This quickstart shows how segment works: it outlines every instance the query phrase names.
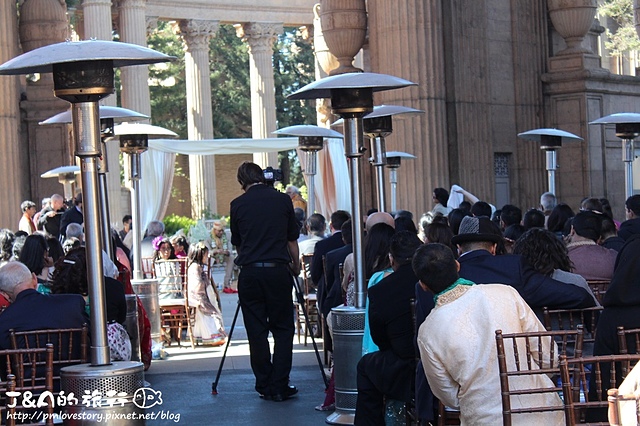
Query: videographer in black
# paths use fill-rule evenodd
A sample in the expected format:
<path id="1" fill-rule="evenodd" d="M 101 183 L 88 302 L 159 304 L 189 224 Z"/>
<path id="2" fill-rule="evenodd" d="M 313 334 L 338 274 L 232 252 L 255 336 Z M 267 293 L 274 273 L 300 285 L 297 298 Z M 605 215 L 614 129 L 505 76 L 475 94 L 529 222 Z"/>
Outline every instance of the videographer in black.
<path id="1" fill-rule="evenodd" d="M 297 240 L 299 233 L 290 197 L 265 184 L 263 170 L 255 163 L 245 162 L 238 168 L 237 179 L 245 193 L 232 201 L 230 210 L 232 241 L 238 252 L 235 263 L 241 267 L 238 282 L 239 299 L 250 348 L 250 361 L 256 379 L 255 390 L 265 399 L 275 401 L 286 400 L 299 391 L 288 383 L 291 369 L 294 329 L 292 309 L 292 274 L 299 275 L 300 267 Z M 268 339 L 270 331 L 275 343 L 272 361 Z"/>

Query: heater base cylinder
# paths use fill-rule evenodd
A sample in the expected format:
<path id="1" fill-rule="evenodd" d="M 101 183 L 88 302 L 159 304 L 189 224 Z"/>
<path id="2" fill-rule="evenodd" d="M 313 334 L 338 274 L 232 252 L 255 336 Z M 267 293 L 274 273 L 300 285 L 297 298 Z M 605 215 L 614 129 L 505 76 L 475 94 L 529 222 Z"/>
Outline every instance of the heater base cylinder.
<path id="1" fill-rule="evenodd" d="M 336 411 L 326 418 L 326 423 L 340 425 L 351 425 L 354 421 L 357 393 L 357 364 L 362 356 L 362 341 L 364 333 L 365 310 L 353 307 L 341 306 L 332 309 L 331 317 L 333 334 L 335 385 Z"/>
<path id="2" fill-rule="evenodd" d="M 61 388 L 67 396 L 71 393 L 79 400 L 78 404 L 64 406 L 65 417 L 77 420 L 65 420 L 64 424 L 85 426 L 109 424 L 111 426 L 138 425 L 145 425 L 144 413 L 145 397 L 144 384 L 143 364 L 139 362 L 126 361 L 114 363 L 110 365 L 96 367 L 89 364 L 82 364 L 61 368 Z M 82 403 L 82 397 L 87 391 L 96 397 L 88 405 Z M 109 396 L 116 392 L 116 396 Z"/>
<path id="3" fill-rule="evenodd" d="M 158 293 L 158 279 L 132 279 L 131 282 L 134 291 L 140 300 L 150 321 L 151 327 L 151 338 L 154 344 L 161 343 L 161 314 Z"/>

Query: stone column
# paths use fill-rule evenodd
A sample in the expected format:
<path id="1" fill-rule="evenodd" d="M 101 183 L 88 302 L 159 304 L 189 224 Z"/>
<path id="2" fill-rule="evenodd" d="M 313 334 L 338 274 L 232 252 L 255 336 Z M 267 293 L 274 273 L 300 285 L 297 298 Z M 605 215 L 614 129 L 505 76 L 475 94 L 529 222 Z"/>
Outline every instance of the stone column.
<path id="1" fill-rule="evenodd" d="M 212 110 L 209 58 L 210 50 L 210 41 L 219 28 L 219 21 L 184 20 L 179 23 L 180 33 L 185 43 L 185 74 L 187 97 L 188 138 L 192 140 L 213 139 L 214 135 Z M 215 172 L 215 156 L 189 155 L 189 162 L 192 218 L 201 218 L 206 210 L 217 213 L 217 200 Z"/>
<path id="2" fill-rule="evenodd" d="M 404 151 L 418 156 L 415 161 L 407 162 L 398 172 L 398 208 L 407 209 L 419 214 L 431 209 L 430 196 L 434 187 L 449 187 L 451 183 L 449 172 L 449 152 L 447 144 L 447 109 L 445 89 L 445 56 L 442 2 L 434 0 L 408 0 L 404 1 L 384 0 L 370 0 L 368 4 L 369 16 L 369 28 L 377 29 L 369 32 L 369 45 L 371 60 L 371 71 L 398 76 L 417 83 L 417 86 L 375 94 L 375 104 L 397 104 L 420 109 L 426 112 L 412 118 L 394 121 L 394 132 L 387 149 L 391 151 Z M 416 57 L 422 65 L 416 66 Z"/>
<path id="3" fill-rule="evenodd" d="M 4 228 L 16 229 L 20 216 L 19 206 L 23 199 L 28 193 L 28 175 L 21 172 L 23 164 L 26 160 L 26 152 L 20 139 L 19 82 L 19 76 L 1 76 L 0 81 L 0 93 L 4 94 L 0 98 L 0 150 L 4 153 L 0 157 L 0 168 L 4 171 L 0 176 L 0 187 L 4 188 L 4 202 L 0 204 L 0 226 Z M 0 34 L 0 63 L 6 62 L 19 54 L 18 43 L 18 34 L 16 1 L 0 2 L 0 24 L 3 30 Z"/>
<path id="4" fill-rule="evenodd" d="M 270 22 L 253 22 L 236 25 L 237 35 L 244 41 L 248 43 L 250 59 L 251 99 L 252 111 L 252 138 L 263 138 L 272 137 L 272 132 L 276 130 L 276 115 L 274 79 L 272 57 L 272 49 L 278 35 L 283 32 L 283 24 Z M 254 154 L 254 161 L 262 167 L 270 166 L 277 168 L 277 153 Z"/>
<path id="5" fill-rule="evenodd" d="M 113 25 L 111 12 L 112 0 L 84 0 L 82 4 L 84 24 L 83 38 L 87 40 L 93 38 L 100 40 L 112 40 Z M 111 225 L 118 223 L 124 214 L 130 213 L 129 208 L 123 208 L 121 201 L 121 191 L 119 151 L 119 144 L 116 142 L 110 142 L 106 144 L 106 150 L 107 164 L 109 172 L 107 175 L 107 182 L 109 206 L 109 216 L 111 221 Z M 110 106 L 117 106 L 117 100 L 115 94 L 99 101 L 101 105 Z"/>
<path id="6" fill-rule="evenodd" d="M 149 87 L 148 86 L 148 65 L 121 67 L 122 93 L 122 106 L 147 115 L 151 115 Z M 145 8 L 146 0 L 121 0 L 118 2 L 119 14 L 119 32 L 121 41 L 147 47 L 147 24 L 145 16 Z"/>

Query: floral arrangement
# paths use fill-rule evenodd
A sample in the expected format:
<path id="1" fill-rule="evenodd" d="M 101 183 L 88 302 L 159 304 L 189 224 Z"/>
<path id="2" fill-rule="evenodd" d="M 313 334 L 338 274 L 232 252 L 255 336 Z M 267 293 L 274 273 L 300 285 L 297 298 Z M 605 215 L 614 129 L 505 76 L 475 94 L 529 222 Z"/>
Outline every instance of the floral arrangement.
<path id="1" fill-rule="evenodd" d="M 155 251 L 159 251 L 163 240 L 164 240 L 164 237 L 162 236 L 158 236 L 152 240 L 152 245 Z"/>

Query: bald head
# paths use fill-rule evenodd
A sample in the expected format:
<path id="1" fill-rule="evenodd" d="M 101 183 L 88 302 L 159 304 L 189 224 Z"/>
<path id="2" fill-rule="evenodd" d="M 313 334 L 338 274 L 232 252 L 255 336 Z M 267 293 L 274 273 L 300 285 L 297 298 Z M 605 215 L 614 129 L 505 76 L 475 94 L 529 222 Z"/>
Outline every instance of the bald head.
<path id="1" fill-rule="evenodd" d="M 13 302 L 18 294 L 24 290 L 29 289 L 35 289 L 37 286 L 37 280 L 36 278 L 23 263 L 16 261 L 11 261 L 0 268 L 0 291 L 6 294 L 12 302 Z"/>
<path id="2" fill-rule="evenodd" d="M 366 220 L 365 227 L 367 232 L 375 225 L 379 223 L 384 223 L 391 226 L 395 229 L 395 222 L 393 217 L 389 213 L 383 212 L 377 212 L 368 216 Z"/>
<path id="3" fill-rule="evenodd" d="M 56 211 L 62 208 L 64 203 L 64 198 L 59 194 L 53 194 L 50 198 L 51 208 L 55 211 Z"/>

